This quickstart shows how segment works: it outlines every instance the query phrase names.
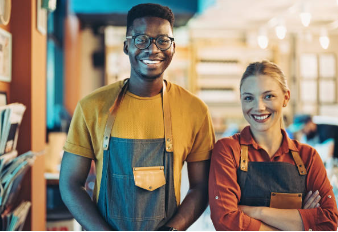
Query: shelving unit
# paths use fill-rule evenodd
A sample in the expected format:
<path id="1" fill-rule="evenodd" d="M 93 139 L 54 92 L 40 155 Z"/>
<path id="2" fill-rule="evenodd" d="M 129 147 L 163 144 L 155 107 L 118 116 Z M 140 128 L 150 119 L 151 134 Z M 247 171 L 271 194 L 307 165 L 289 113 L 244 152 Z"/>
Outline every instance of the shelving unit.
<path id="1" fill-rule="evenodd" d="M 13 41 L 12 48 L 12 79 L 10 83 L 0 82 L 0 91 L 6 91 L 9 103 L 18 102 L 24 104 L 27 108 L 22 123 L 21 123 L 17 149 L 20 155 L 30 150 L 37 152 L 41 151 L 45 148 L 46 132 L 46 46 L 46 35 L 40 33 L 37 29 L 37 0 L 28 0 L 26 1 L 12 1 L 11 17 L 8 25 L 0 27 L 12 34 Z M 46 230 L 46 186 L 44 176 L 44 156 L 42 155 L 37 157 L 32 167 L 26 174 L 23 180 L 22 190 L 18 199 L 29 201 L 32 203 L 30 211 L 23 229 L 31 231 Z"/>
<path id="2" fill-rule="evenodd" d="M 251 62 L 257 61 L 265 59 L 273 60 L 273 51 L 250 47 L 244 42 L 242 38 L 206 38 L 201 36 L 211 34 L 213 32 L 199 32 L 192 32 L 192 50 L 195 54 L 192 63 L 193 65 L 191 79 L 191 90 L 207 104 L 210 110 L 217 139 L 221 138 L 224 131 L 232 125 L 238 125 L 239 130 L 247 124 L 242 115 L 239 86 L 241 77 L 247 65 Z"/>

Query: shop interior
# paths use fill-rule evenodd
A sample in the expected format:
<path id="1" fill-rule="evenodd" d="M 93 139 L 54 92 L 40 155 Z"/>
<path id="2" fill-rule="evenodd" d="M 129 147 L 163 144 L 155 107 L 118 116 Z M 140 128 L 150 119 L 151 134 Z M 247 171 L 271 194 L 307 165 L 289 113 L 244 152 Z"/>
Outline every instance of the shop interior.
<path id="1" fill-rule="evenodd" d="M 25 164 L 24 170 L 13 186 L 19 185 L 20 191 L 8 193 L 12 205 L 10 209 L 2 202 L 0 213 L 21 206 L 21 217 L 10 228 L 28 230 L 82 230 L 67 212 L 58 192 L 58 180 L 63 147 L 71 119 L 78 101 L 98 88 L 129 77 L 130 73 L 129 59 L 122 51 L 126 28 L 126 16 L 129 9 L 136 4 L 150 2 L 170 6 L 176 17 L 174 31 L 176 50 L 173 60 L 166 72 L 166 79 L 187 89 L 205 102 L 210 111 L 217 140 L 241 131 L 247 124 L 243 116 L 240 102 L 239 83 L 246 66 L 252 62 L 266 60 L 276 63 L 283 71 L 287 79 L 291 92 L 290 104 L 284 110 L 284 127 L 288 128 L 298 114 L 312 115 L 315 122 L 338 125 L 338 0 L 236 0 L 191 0 L 183 1 L 173 0 L 125 1 L 91 0 L 0 0 L 0 105 L 2 124 L 5 119 L 7 104 L 13 104 L 10 112 L 17 112 L 11 148 L 7 149 L 3 133 L 0 138 L 0 166 L 7 160 L 22 156 L 22 160 L 17 160 L 16 165 Z M 318 150 L 326 166 L 331 183 L 338 195 L 338 157 L 328 157 L 326 145 L 318 145 Z M 214 230 L 210 217 L 210 212 L 209 208 L 192 227 L 188 230 Z M 95 173 L 92 169 L 86 185 L 89 194 L 93 193 Z M 189 186 L 186 171 L 182 175 L 182 197 L 186 194 Z M 291 136 L 301 140 L 303 135 L 297 132 Z M 1 153 L 1 143 L 4 147 Z"/>

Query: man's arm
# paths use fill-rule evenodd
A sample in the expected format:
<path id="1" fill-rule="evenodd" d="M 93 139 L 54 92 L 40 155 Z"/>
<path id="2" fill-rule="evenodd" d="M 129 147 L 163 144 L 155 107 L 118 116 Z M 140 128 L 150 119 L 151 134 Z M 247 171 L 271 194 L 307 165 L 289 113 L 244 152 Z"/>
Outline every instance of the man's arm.
<path id="1" fill-rule="evenodd" d="M 60 190 L 62 199 L 69 210 L 77 221 L 82 225 L 85 230 L 95 230 L 97 231 L 112 230 L 106 221 L 102 217 L 98 210 L 95 203 L 91 199 L 85 190 L 84 186 L 90 169 L 91 163 L 91 159 L 70 153 L 64 152 L 61 166 L 60 179 Z"/>
<path id="2" fill-rule="evenodd" d="M 186 230 L 192 223 L 196 221 L 206 208 L 208 204 L 208 181 L 210 162 L 209 160 L 205 161 L 193 162 L 188 162 L 188 174 L 190 186 L 188 193 L 179 207 L 175 215 L 169 221 L 165 226 L 173 227 L 179 230 Z"/>

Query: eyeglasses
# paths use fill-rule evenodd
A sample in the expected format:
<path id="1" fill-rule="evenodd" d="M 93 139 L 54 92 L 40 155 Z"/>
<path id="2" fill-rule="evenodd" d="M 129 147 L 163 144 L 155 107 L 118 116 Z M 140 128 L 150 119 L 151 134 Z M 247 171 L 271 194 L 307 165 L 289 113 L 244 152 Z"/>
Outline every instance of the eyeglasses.
<path id="1" fill-rule="evenodd" d="M 150 37 L 148 35 L 142 34 L 141 35 L 131 36 L 127 36 L 126 39 L 134 39 L 134 43 L 137 48 L 141 50 L 147 49 L 154 40 L 157 47 L 159 49 L 162 51 L 164 51 L 170 48 L 174 39 L 174 38 L 165 35 L 161 35 L 156 38 Z"/>

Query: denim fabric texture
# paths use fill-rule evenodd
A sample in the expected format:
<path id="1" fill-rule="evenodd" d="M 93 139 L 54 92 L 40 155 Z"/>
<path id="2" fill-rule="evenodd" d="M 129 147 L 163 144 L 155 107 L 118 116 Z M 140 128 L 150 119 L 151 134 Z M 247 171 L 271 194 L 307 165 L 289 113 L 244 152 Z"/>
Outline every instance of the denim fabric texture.
<path id="1" fill-rule="evenodd" d="M 109 150 L 104 151 L 104 157 L 101 184 L 98 205 L 100 212 L 109 224 L 116 230 L 155 230 L 165 224 L 173 215 L 177 209 L 173 179 L 173 154 L 165 152 L 165 144 L 164 139 L 146 139 L 142 140 L 130 139 L 126 139 L 111 137 L 110 142 Z M 150 167 L 152 166 L 165 166 L 164 171 L 166 178 L 166 184 L 163 186 L 153 191 L 149 191 L 135 186 L 133 174 L 133 167 Z"/>
<path id="2" fill-rule="evenodd" d="M 239 203 L 240 205 L 257 206 L 270 206 L 270 198 L 272 192 L 285 193 L 303 193 L 303 201 L 306 194 L 306 175 L 300 176 L 296 165 L 288 163 L 278 162 L 248 162 L 248 171 L 245 172 L 238 168 L 237 173 L 237 181 L 241 189 L 241 198 Z"/>

